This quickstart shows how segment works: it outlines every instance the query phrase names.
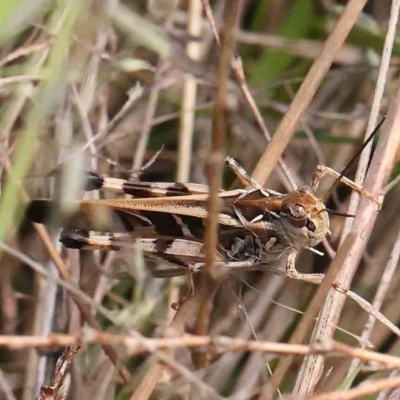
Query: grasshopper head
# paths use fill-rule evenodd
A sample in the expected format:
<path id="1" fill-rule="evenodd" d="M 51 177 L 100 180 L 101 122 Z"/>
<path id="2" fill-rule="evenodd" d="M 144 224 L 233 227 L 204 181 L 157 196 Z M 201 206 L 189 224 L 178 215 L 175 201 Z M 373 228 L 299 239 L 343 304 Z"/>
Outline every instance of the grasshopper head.
<path id="1" fill-rule="evenodd" d="M 329 230 L 329 218 L 327 212 L 324 212 L 325 206 L 322 201 L 317 198 L 311 188 L 307 186 L 301 186 L 295 191 L 288 193 L 282 201 L 280 214 L 282 225 L 289 239 L 292 243 L 294 247 L 311 247 L 317 245 L 325 237 Z"/>

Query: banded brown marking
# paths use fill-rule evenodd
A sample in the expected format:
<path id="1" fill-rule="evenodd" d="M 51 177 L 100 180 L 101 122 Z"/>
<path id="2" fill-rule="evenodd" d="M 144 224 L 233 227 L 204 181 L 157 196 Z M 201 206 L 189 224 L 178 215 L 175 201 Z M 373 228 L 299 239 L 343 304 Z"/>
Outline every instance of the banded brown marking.
<path id="1" fill-rule="evenodd" d="M 203 194 L 207 194 L 209 190 L 208 186 L 199 184 L 186 184 L 174 182 L 170 183 L 161 183 L 139 182 L 122 179 L 103 176 L 92 172 L 87 172 L 87 180 L 86 191 L 101 190 L 130 195 L 141 198 L 147 198 L 170 197 L 192 195 Z"/>

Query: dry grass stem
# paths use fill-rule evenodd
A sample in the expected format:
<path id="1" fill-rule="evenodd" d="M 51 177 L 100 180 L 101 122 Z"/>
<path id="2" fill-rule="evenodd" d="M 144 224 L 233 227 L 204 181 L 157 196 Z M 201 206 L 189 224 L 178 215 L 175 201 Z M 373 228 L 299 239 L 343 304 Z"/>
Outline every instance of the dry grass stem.
<path id="1" fill-rule="evenodd" d="M 320 41 L 304 40 L 292 40 L 284 38 L 280 36 L 255 33 L 240 30 L 235 33 L 236 40 L 240 43 L 263 46 L 270 48 L 287 49 L 293 54 L 312 59 L 317 58 L 323 47 L 324 43 Z M 344 44 L 334 56 L 333 62 L 343 64 L 357 65 L 363 58 L 362 50 L 356 46 Z"/>
<path id="2" fill-rule="evenodd" d="M 231 61 L 233 55 L 235 42 L 232 34 L 238 21 L 239 5 L 239 0 L 233 0 L 225 4 L 223 33 L 221 40 L 218 67 L 218 81 L 215 104 L 213 108 L 212 133 L 212 145 L 206 165 L 210 190 L 207 209 L 208 213 L 207 224 L 205 234 L 205 269 L 201 276 L 200 291 L 202 300 L 197 319 L 195 332 L 199 335 L 207 335 L 212 303 L 216 289 L 223 277 L 224 272 L 216 267 L 219 229 L 219 213 L 221 205 L 218 196 L 222 181 L 222 172 L 224 165 L 226 140 L 228 127 L 226 116 L 227 111 L 228 85 Z M 204 368 L 207 364 L 207 354 L 203 352 L 193 353 L 194 363 L 197 368 Z"/>
<path id="3" fill-rule="evenodd" d="M 153 120 L 156 112 L 157 105 L 160 92 L 160 88 L 155 85 L 155 86 L 150 89 L 149 97 L 146 110 L 141 132 L 135 154 L 134 160 L 132 165 L 133 177 L 137 178 L 138 171 L 140 171 L 144 162 L 150 134 Z M 157 70 L 161 71 L 162 61 L 160 61 Z M 158 75 L 156 72 L 156 77 Z"/>
<path id="4" fill-rule="evenodd" d="M 73 351 L 74 355 L 78 351 L 77 342 L 81 346 L 91 344 L 108 344 L 123 348 L 127 355 L 131 356 L 158 351 L 165 351 L 183 348 L 207 347 L 212 354 L 221 354 L 229 352 L 254 352 L 269 353 L 277 355 L 294 355 L 303 356 L 311 354 L 318 354 L 326 356 L 340 356 L 357 359 L 367 362 L 379 364 L 382 369 L 396 369 L 400 367 L 400 357 L 387 355 L 348 346 L 336 341 L 330 340 L 317 343 L 313 346 L 297 344 L 291 344 L 239 339 L 223 336 L 200 336 L 185 334 L 178 337 L 154 338 L 144 338 L 139 340 L 133 337 L 107 333 L 90 329 L 86 329 L 79 335 L 56 334 L 40 336 L 14 336 L 0 335 L 0 347 L 18 350 L 29 348 L 44 349 L 56 349 L 64 347 L 72 347 L 67 352 Z M 60 384 L 63 378 L 56 369 L 54 376 Z M 63 365 L 62 372 L 65 375 L 65 370 L 68 366 Z M 64 363 L 62 356 L 59 361 Z"/>
<path id="5" fill-rule="evenodd" d="M 265 185 L 271 173 L 291 138 L 300 119 L 309 105 L 331 65 L 334 59 L 334 55 L 338 52 L 367 2 L 366 0 L 350 0 L 346 5 L 344 10 L 331 33 L 325 42 L 321 52 L 314 62 L 292 102 L 288 111 L 283 118 L 266 150 L 265 150 L 254 171 L 252 177 L 261 184 Z"/>
<path id="6" fill-rule="evenodd" d="M 400 377 L 396 377 L 392 378 L 382 379 L 364 382 L 356 388 L 341 392 L 336 391 L 312 396 L 305 397 L 310 400 L 348 400 L 359 399 L 364 396 L 368 396 L 378 392 L 382 390 L 387 390 L 399 387 L 400 383 Z"/>
<path id="7" fill-rule="evenodd" d="M 396 240 L 391 253 L 383 274 L 378 288 L 375 295 L 372 305 L 376 310 L 380 310 L 382 306 L 384 299 L 388 292 L 390 284 L 394 278 L 395 272 L 399 263 L 400 257 L 400 230 L 399 234 Z M 370 315 L 361 336 L 360 347 L 364 349 L 367 345 L 370 340 L 373 328 L 374 328 L 376 320 L 374 316 Z M 349 369 L 348 376 L 352 376 L 357 368 L 359 368 L 360 362 L 355 360 L 353 361 Z"/>
<path id="8" fill-rule="evenodd" d="M 182 104 L 180 114 L 179 136 L 177 169 L 176 178 L 178 182 L 188 182 L 190 177 L 192 158 L 192 152 L 195 123 L 197 92 L 197 79 L 191 74 L 185 73 L 183 77 L 182 98 Z M 195 38 L 201 38 L 202 22 L 202 5 L 200 0 L 190 0 L 188 10 L 188 16 L 187 33 Z M 199 61 L 201 57 L 202 43 L 193 41 L 186 45 L 186 53 L 193 61 Z M 176 279 L 172 278 L 170 285 L 169 305 L 179 302 L 179 286 Z M 173 311 L 171 308 L 168 320 L 172 320 Z"/>
<path id="9" fill-rule="evenodd" d="M 194 132 L 194 126 L 196 105 L 197 89 L 197 85 L 196 78 L 190 74 L 184 74 L 184 79 L 182 91 L 182 104 L 180 116 L 179 142 L 178 153 L 177 182 L 188 182 L 190 175 L 193 136 Z M 187 29 L 188 33 L 194 37 L 200 37 L 202 24 L 202 5 L 200 0 L 190 0 L 188 12 L 188 24 Z M 189 57 L 194 61 L 198 61 L 201 56 L 201 42 L 192 42 L 187 45 L 186 51 Z"/>

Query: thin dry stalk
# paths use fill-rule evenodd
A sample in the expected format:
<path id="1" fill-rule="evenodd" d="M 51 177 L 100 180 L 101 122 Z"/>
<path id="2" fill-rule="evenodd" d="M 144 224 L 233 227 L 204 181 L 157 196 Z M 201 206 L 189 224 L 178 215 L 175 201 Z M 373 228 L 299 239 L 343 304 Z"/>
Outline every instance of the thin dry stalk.
<path id="1" fill-rule="evenodd" d="M 83 152 L 87 149 L 94 143 L 99 140 L 98 147 L 99 150 L 106 145 L 104 143 L 104 138 L 115 126 L 119 122 L 123 119 L 136 101 L 142 97 L 144 90 L 140 85 L 137 84 L 127 91 L 128 98 L 126 102 L 124 103 L 120 109 L 115 115 L 107 124 L 103 129 L 99 129 L 97 133 L 93 137 L 91 140 L 86 142 L 79 151 Z M 74 153 L 70 154 L 68 159 L 71 159 L 74 155 Z M 113 140 L 116 140 L 115 136 L 113 136 Z M 69 160 L 65 160 L 64 163 L 65 163 Z M 154 120 L 152 124 L 154 126 Z"/>
<path id="2" fill-rule="evenodd" d="M 71 84 L 71 86 L 73 101 L 78 111 L 81 120 L 82 130 L 87 139 L 87 143 L 91 143 L 89 146 L 90 164 L 91 162 L 90 168 L 94 171 L 98 170 L 97 156 L 97 150 L 93 139 L 94 135 L 88 115 L 87 108 L 84 104 L 83 100 L 78 92 L 77 88 L 75 84 Z"/>
<path id="3" fill-rule="evenodd" d="M 46 48 L 50 45 L 50 41 L 49 40 L 45 40 L 41 43 L 33 44 L 29 46 L 18 48 L 14 51 L 5 56 L 4 58 L 0 60 L 0 68 L 4 67 L 7 64 L 11 62 L 16 60 L 21 57 L 24 57 L 33 53 L 37 52 Z"/>
<path id="4" fill-rule="evenodd" d="M 322 303 L 326 297 L 344 261 L 355 242 L 355 235 L 348 235 L 345 244 L 340 249 L 335 257 L 332 261 L 331 265 L 323 281 L 319 287 L 316 293 L 296 328 L 289 342 L 297 344 L 302 342 L 313 325 L 313 322 L 319 311 Z M 279 387 L 284 377 L 292 362 L 292 357 L 288 357 L 280 360 L 273 374 L 271 384 L 274 392 Z"/>
<path id="5" fill-rule="evenodd" d="M 300 119 L 309 105 L 333 61 L 336 53 L 338 52 L 356 21 L 367 1 L 365 0 L 350 0 L 347 4 L 343 12 L 325 43 L 321 52 L 314 62 L 290 106 L 288 111 L 283 118 L 266 150 L 259 161 L 253 173 L 252 177 L 262 185 L 264 186 L 292 136 Z"/>
<path id="6" fill-rule="evenodd" d="M 374 195 L 380 195 L 387 182 L 395 161 L 395 156 L 399 143 L 398 135 L 400 112 L 399 108 L 400 94 L 400 86 L 390 107 L 389 114 L 391 118 L 390 125 L 382 135 L 371 165 L 369 174 L 364 187 Z M 361 208 L 354 222 L 354 227 L 360 234 L 353 250 L 345 262 L 338 278 L 338 284 L 344 288 L 349 288 L 353 277 L 356 271 L 362 252 L 366 245 L 377 215 L 377 210 L 364 203 L 365 207 Z M 400 6 L 400 0 L 395 0 L 392 4 L 391 17 L 385 42 L 380 70 L 367 132 L 368 136 L 373 129 L 378 118 L 380 106 L 391 56 Z M 324 337 L 332 337 L 335 325 L 337 325 L 345 302 L 345 297 L 332 291 L 326 301 L 314 333 L 314 340 Z M 313 390 L 317 383 L 323 367 L 322 359 L 312 357 L 303 361 L 304 362 L 296 384 L 296 392 L 301 393 L 307 393 Z M 362 153 L 356 178 L 356 183 L 362 184 L 369 159 L 369 152 Z M 353 191 L 348 213 L 354 213 L 357 208 L 359 196 Z M 342 238 L 351 230 L 351 220 L 345 227 Z"/>
<path id="7" fill-rule="evenodd" d="M 396 186 L 400 183 L 400 175 L 399 175 L 391 181 L 384 189 L 383 193 L 386 197 L 386 194 L 390 191 Z"/>
<path id="8" fill-rule="evenodd" d="M 380 310 L 389 287 L 391 283 L 398 264 L 400 259 L 400 230 L 392 250 L 388 261 L 383 274 L 375 296 L 374 300 L 372 304 L 375 309 Z M 376 320 L 372 315 L 370 315 L 361 336 L 360 347 L 363 349 L 365 349 L 370 339 Z M 360 364 L 359 360 L 354 360 L 351 365 L 348 372 L 347 376 L 349 377 L 354 375 L 354 371 L 359 368 Z"/>
<path id="9" fill-rule="evenodd" d="M 0 88 L 7 85 L 11 84 L 20 83 L 32 82 L 33 83 L 42 79 L 43 78 L 39 75 L 14 75 L 16 76 L 12 76 L 5 78 L 1 78 L 0 81 Z"/>
<path id="10" fill-rule="evenodd" d="M 98 21 L 96 28 L 96 36 L 94 39 L 94 48 L 90 50 L 91 55 L 88 63 L 86 75 L 83 80 L 80 89 L 79 96 L 84 106 L 86 114 L 95 106 L 96 100 L 96 95 L 98 92 L 100 67 L 101 68 L 105 53 L 107 49 L 107 45 L 108 35 L 106 26 L 103 21 Z M 79 37 L 74 39 L 79 41 Z"/>
<path id="11" fill-rule="evenodd" d="M 197 80 L 192 74 L 184 73 L 183 77 L 182 100 L 182 106 L 180 112 L 179 141 L 178 148 L 177 182 L 188 182 L 190 177 L 192 156 L 192 147 L 194 131 L 196 110 L 197 86 Z M 188 21 L 187 30 L 189 35 L 199 38 L 201 34 L 202 24 L 202 6 L 200 0 L 190 0 L 188 10 Z M 186 51 L 187 55 L 194 61 L 198 61 L 201 56 L 201 42 L 191 41 L 187 46 Z M 172 278 L 170 284 L 169 299 L 168 303 L 172 304 L 179 301 L 179 290 L 178 283 L 179 279 Z M 168 321 L 172 320 L 171 315 L 169 315 Z M 171 307 L 170 314 L 174 312 Z"/>
<path id="12" fill-rule="evenodd" d="M 352 347 L 333 340 L 322 341 L 312 346 L 307 345 L 239 339 L 223 336 L 200 336 L 185 334 L 179 336 L 160 338 L 135 338 L 130 336 L 113 334 L 89 329 L 82 330 L 81 335 L 58 334 L 31 336 L 0 335 L 0 348 L 5 348 L 17 350 L 32 348 L 47 350 L 73 346 L 77 344 L 83 345 L 108 343 L 122 348 L 129 356 L 186 348 L 207 347 L 215 354 L 222 354 L 228 352 L 245 352 L 284 355 L 297 355 L 302 356 L 312 354 L 318 354 L 328 356 L 341 356 L 349 358 L 355 358 L 380 365 L 381 369 L 400 369 L 400 357 L 375 352 Z"/>
<path id="13" fill-rule="evenodd" d="M 133 160 L 132 166 L 133 176 L 135 178 L 140 170 L 144 162 L 150 133 L 152 128 L 152 122 L 154 118 L 158 102 L 159 95 L 160 91 L 160 87 L 158 85 L 154 85 L 150 90 L 149 98 L 146 110 L 142 127 L 139 139 Z M 160 72 L 163 61 L 164 60 L 160 60 L 157 69 L 155 76 L 155 80 Z"/>
<path id="14" fill-rule="evenodd" d="M 196 105 L 197 83 L 196 79 L 193 75 L 185 73 L 183 78 L 182 103 L 180 118 L 178 157 L 178 163 L 177 178 L 178 182 L 188 182 L 190 174 L 193 135 L 194 131 L 194 124 Z M 188 12 L 188 25 L 187 27 L 188 33 L 194 37 L 200 37 L 202 24 L 202 6 L 200 0 L 190 0 Z M 186 52 L 191 59 L 195 61 L 200 60 L 201 50 L 201 42 L 190 42 L 187 46 Z"/>
<path id="15" fill-rule="evenodd" d="M 218 46 L 221 44 L 219 35 L 216 23 L 209 0 L 201 0 L 205 13 L 206 16 L 209 22 L 215 39 Z"/>
<path id="16" fill-rule="evenodd" d="M 292 40 L 279 36 L 249 32 L 238 30 L 235 34 L 238 43 L 243 43 L 271 48 L 285 49 L 291 53 L 302 57 L 315 59 L 319 54 L 323 46 L 323 42 L 315 40 Z M 363 50 L 356 46 L 348 44 L 344 44 L 334 56 L 334 62 L 341 64 L 356 65 L 363 61 L 364 57 Z"/>
<path id="17" fill-rule="evenodd" d="M 228 128 L 226 119 L 227 111 L 228 83 L 230 71 L 230 65 L 234 49 L 233 32 L 237 23 L 239 10 L 239 0 L 233 0 L 225 4 L 223 34 L 221 40 L 218 68 L 218 81 L 216 97 L 213 112 L 212 148 L 206 165 L 210 190 L 208 205 L 208 216 L 205 237 L 205 269 L 201 276 L 200 289 L 202 301 L 197 320 L 195 333 L 203 336 L 207 333 L 213 297 L 223 275 L 223 271 L 218 271 L 214 265 L 216 261 L 217 253 L 220 202 L 218 196 L 222 180 L 222 172 L 225 158 L 224 154 L 226 137 Z M 207 363 L 207 356 L 205 352 L 198 352 L 193 354 L 195 366 L 203 369 Z"/>
<path id="18" fill-rule="evenodd" d="M 136 178 L 138 173 L 141 169 L 144 163 L 145 156 L 152 127 L 158 103 L 158 100 L 161 88 L 157 83 L 163 69 L 164 63 L 164 59 L 161 57 L 158 62 L 158 65 L 154 77 L 154 84 L 150 91 L 148 103 L 145 115 L 144 120 L 139 139 L 132 164 L 132 168 L 133 172 L 132 177 Z M 170 19 L 166 19 L 165 25 L 167 28 L 170 24 Z"/>
<path id="19" fill-rule="evenodd" d="M 306 398 L 309 400 L 348 400 L 359 399 L 366 396 L 376 393 L 382 390 L 387 390 L 399 387 L 400 385 L 400 377 L 395 377 L 393 378 L 383 379 L 371 381 L 363 382 L 356 388 L 341 392 L 336 391 L 318 395 L 314 396 L 307 396 Z"/>
<path id="20" fill-rule="evenodd" d="M 273 300 L 271 300 L 272 303 L 280 307 L 285 310 L 287 310 L 295 314 L 302 315 L 304 315 L 304 312 L 277 301 Z M 361 338 L 348 330 L 342 328 L 338 326 L 336 328 L 337 330 L 359 342 Z M 260 296 L 264 296 L 264 293 L 253 286 L 248 284 L 248 283 L 243 281 L 243 283 L 256 293 L 260 295 Z M 353 292 L 349 291 L 345 294 L 348 295 L 351 299 Z M 317 317 L 313 320 L 317 321 Z M 367 345 L 371 345 L 371 343 L 367 343 Z M 399 331 L 399 338 L 400 336 L 400 329 Z"/>

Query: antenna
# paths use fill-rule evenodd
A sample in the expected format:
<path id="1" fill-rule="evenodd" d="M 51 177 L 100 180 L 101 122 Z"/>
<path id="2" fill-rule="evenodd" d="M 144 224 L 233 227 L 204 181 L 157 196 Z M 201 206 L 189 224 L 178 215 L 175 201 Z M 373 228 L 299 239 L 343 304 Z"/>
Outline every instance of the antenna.
<path id="1" fill-rule="evenodd" d="M 357 160 L 363 151 L 376 135 L 378 132 L 380 128 L 386 119 L 386 114 L 377 125 L 365 141 L 361 147 L 354 155 L 343 170 L 339 176 L 334 182 L 327 192 L 325 194 L 322 199 L 325 202 L 332 192 L 337 183 L 345 176 L 345 174 L 356 160 Z"/>
<path id="2" fill-rule="evenodd" d="M 320 209 L 319 213 L 323 212 L 327 212 L 328 214 L 337 215 L 335 216 L 349 217 L 353 218 L 356 216 L 353 214 L 349 214 L 338 212 L 328 208 L 326 208 L 321 210 Z"/>

